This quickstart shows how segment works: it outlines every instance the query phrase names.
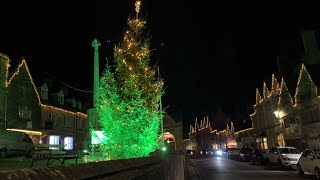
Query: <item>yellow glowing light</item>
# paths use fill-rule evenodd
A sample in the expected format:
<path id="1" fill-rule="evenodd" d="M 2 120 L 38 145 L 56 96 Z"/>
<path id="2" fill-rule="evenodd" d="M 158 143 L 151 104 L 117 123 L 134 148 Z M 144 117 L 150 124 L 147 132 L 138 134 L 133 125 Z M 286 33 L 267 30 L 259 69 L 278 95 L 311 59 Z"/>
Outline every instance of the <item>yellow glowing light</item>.
<path id="1" fill-rule="evenodd" d="M 38 131 L 25 130 L 21 129 L 8 129 L 6 130 L 13 131 L 24 132 L 24 133 L 33 135 L 37 135 L 41 136 L 42 134 L 42 132 Z"/>

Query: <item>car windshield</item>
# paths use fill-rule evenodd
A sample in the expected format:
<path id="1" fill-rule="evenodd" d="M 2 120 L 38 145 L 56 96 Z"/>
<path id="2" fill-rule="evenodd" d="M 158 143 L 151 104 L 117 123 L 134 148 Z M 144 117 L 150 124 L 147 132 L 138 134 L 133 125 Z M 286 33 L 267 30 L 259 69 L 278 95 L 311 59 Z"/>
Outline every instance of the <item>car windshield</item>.
<path id="1" fill-rule="evenodd" d="M 279 150 L 280 154 L 300 154 L 300 153 L 297 149 L 293 148 L 280 148 Z"/>
<path id="2" fill-rule="evenodd" d="M 317 159 L 320 159 L 320 149 L 314 149 L 314 152 L 317 157 Z"/>

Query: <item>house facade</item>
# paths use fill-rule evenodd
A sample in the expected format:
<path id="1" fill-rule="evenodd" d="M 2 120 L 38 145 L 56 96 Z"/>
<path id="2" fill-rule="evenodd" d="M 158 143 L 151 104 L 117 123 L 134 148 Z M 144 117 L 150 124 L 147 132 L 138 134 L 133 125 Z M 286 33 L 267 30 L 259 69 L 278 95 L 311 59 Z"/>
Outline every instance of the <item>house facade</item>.
<path id="1" fill-rule="evenodd" d="M 253 128 L 248 128 L 237 131 L 236 132 L 233 123 L 227 124 L 225 129 L 220 131 L 216 130 L 212 130 L 210 121 L 208 117 L 207 117 L 200 121 L 199 125 L 197 118 L 194 126 L 190 125 L 189 139 L 184 139 L 185 147 L 186 150 L 191 150 L 200 152 L 202 150 L 220 149 L 233 148 L 240 148 L 246 146 L 255 147 L 256 143 L 255 144 L 255 139 L 253 135 Z"/>
<path id="2" fill-rule="evenodd" d="M 266 150 L 272 146 L 292 146 L 298 148 L 299 150 L 303 150 L 307 148 L 320 148 L 320 103 L 318 93 L 318 86 L 315 85 L 305 65 L 302 63 L 300 70 L 295 90 L 293 96 L 289 89 L 288 89 L 283 77 L 280 84 L 274 83 L 273 84 L 270 92 L 264 82 L 264 93 L 262 97 L 257 89 L 256 96 L 256 103 L 254 106 L 255 112 L 250 116 L 252 120 L 254 131 L 257 136 L 257 142 L 259 143 L 259 147 Z M 276 81 L 273 75 L 273 81 Z"/>
<path id="3" fill-rule="evenodd" d="M 1 120 L 0 128 L 5 129 L 26 132 L 32 139 L 34 143 L 64 144 L 66 149 L 83 149 L 83 141 L 85 141 L 87 133 L 87 118 L 85 106 L 82 106 L 83 103 L 77 99 L 72 98 L 72 93 L 69 93 L 69 96 L 65 96 L 66 89 L 59 87 L 55 89 L 47 83 L 42 83 L 37 87 L 35 82 L 32 77 L 28 66 L 25 59 L 23 58 L 18 62 L 16 67 L 9 74 L 10 59 L 5 54 L 0 54 L 0 79 L 1 83 L 0 94 L 0 102 L 1 106 L 0 111 Z"/>

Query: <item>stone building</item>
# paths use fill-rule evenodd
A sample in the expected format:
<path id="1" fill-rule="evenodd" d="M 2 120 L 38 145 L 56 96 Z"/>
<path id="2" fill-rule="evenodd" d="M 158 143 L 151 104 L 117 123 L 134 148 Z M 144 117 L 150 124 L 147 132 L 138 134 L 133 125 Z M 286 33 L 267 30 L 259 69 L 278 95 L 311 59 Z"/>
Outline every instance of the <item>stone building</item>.
<path id="1" fill-rule="evenodd" d="M 228 124 L 227 124 L 225 129 L 220 131 L 216 130 L 212 130 L 210 121 L 208 117 L 207 117 L 200 121 L 199 125 L 197 118 L 194 126 L 190 125 L 189 139 L 184 139 L 185 147 L 186 150 L 191 150 L 199 152 L 203 150 L 221 149 L 232 148 L 240 148 L 246 145 L 247 146 L 255 147 L 255 139 L 253 136 L 252 128 L 248 128 L 237 131 L 236 132 L 232 121 Z"/>
<path id="2" fill-rule="evenodd" d="M 24 58 L 19 61 L 14 69 L 9 73 L 10 62 L 9 57 L 3 54 L 0 54 L 0 79 L 1 83 L 0 94 L 0 102 L 1 106 L 0 111 L 0 128 L 25 132 L 33 139 L 34 143 L 65 144 L 67 149 L 83 149 L 82 141 L 86 138 L 87 130 L 86 122 L 87 116 L 84 112 L 86 112 L 86 105 L 82 106 L 83 103 L 77 99 L 71 98 L 73 93 L 69 93 L 69 96 L 65 96 L 68 91 L 60 86 L 54 90 L 52 88 L 51 83 L 34 83 L 42 81 L 34 81 L 26 61 Z M 36 76 L 40 79 L 44 77 Z"/>

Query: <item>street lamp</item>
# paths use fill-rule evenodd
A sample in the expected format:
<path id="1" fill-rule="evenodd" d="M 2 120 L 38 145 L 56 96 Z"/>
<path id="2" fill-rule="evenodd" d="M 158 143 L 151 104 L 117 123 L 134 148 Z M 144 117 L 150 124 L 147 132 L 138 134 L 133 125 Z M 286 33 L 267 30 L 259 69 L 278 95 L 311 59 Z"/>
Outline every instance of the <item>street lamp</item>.
<path id="1" fill-rule="evenodd" d="M 275 116 L 280 122 L 280 118 L 282 117 L 282 111 L 278 110 L 277 110 L 275 111 L 274 112 Z"/>

